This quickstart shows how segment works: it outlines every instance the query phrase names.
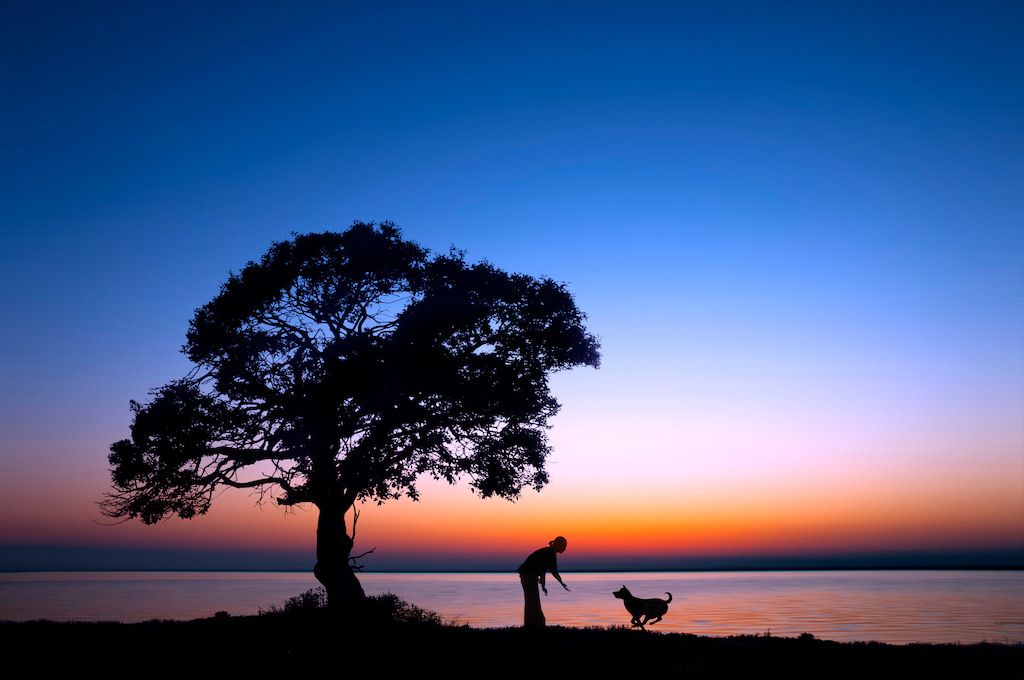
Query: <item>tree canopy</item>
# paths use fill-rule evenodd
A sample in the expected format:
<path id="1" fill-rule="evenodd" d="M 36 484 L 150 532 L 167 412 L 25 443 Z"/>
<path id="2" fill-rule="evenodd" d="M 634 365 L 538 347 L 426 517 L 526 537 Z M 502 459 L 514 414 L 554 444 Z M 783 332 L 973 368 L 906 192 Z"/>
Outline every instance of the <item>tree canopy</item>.
<path id="1" fill-rule="evenodd" d="M 105 515 L 154 523 L 173 514 L 187 519 L 206 512 L 218 487 L 251 488 L 285 506 L 311 502 L 319 508 L 317 575 L 332 598 L 362 596 L 349 564 L 352 545 L 344 515 L 357 501 L 417 497 L 416 481 L 422 474 L 453 483 L 464 476 L 479 495 L 516 499 L 526 486 L 540 489 L 547 481 L 548 421 L 560 407 L 547 388 L 550 373 L 580 365 L 599 366 L 598 342 L 584 327 L 585 318 L 562 283 L 502 271 L 485 262 L 468 264 L 459 250 L 438 256 L 403 238 L 396 225 L 356 223 L 344 232 L 300 235 L 273 245 L 261 260 L 230 276 L 217 297 L 194 314 L 183 350 L 196 367 L 189 375 L 153 391 L 147 404 L 132 403 L 131 437 L 111 445 L 113 490 L 100 505 Z"/>

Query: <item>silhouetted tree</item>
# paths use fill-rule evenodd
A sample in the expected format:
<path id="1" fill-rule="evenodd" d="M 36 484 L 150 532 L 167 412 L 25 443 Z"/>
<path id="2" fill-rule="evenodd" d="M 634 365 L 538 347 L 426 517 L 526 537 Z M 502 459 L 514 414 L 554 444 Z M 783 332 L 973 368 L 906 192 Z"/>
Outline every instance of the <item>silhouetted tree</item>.
<path id="1" fill-rule="evenodd" d="M 100 505 L 106 516 L 154 523 L 173 514 L 187 519 L 206 512 L 217 487 L 250 488 L 286 507 L 309 502 L 319 509 L 316 575 L 333 603 L 362 599 L 363 593 L 350 562 L 353 540 L 345 516 L 357 501 L 417 497 L 416 479 L 424 474 L 453 483 L 465 475 L 479 495 L 516 499 L 525 485 L 539 489 L 546 483 L 547 423 L 560 407 L 548 390 L 548 376 L 555 371 L 580 365 L 599 366 L 598 342 L 583 326 L 584 318 L 562 283 L 501 271 L 487 263 L 467 264 L 461 251 L 435 257 L 416 243 L 403 240 L 396 225 L 356 223 L 343 233 L 307 234 L 274 244 L 261 260 L 230 276 L 215 299 L 195 312 L 183 351 L 197 367 L 186 377 L 153 391 L 149 404 L 132 403 L 131 437 L 111 445 L 113 490 Z"/>

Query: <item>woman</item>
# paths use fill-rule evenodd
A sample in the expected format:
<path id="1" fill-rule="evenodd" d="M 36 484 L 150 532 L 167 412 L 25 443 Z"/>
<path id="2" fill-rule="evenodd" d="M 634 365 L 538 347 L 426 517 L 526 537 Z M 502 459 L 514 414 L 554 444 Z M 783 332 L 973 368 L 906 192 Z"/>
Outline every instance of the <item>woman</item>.
<path id="1" fill-rule="evenodd" d="M 524 626 L 544 626 L 546 622 L 541 606 L 537 584 L 547 596 L 547 591 L 545 582 L 546 572 L 550 571 L 556 580 L 569 592 L 568 586 L 562 581 L 557 569 L 557 553 L 563 553 L 567 546 L 567 540 L 560 536 L 549 542 L 549 547 L 539 549 L 530 555 L 518 570 L 524 592 L 525 602 Z"/>

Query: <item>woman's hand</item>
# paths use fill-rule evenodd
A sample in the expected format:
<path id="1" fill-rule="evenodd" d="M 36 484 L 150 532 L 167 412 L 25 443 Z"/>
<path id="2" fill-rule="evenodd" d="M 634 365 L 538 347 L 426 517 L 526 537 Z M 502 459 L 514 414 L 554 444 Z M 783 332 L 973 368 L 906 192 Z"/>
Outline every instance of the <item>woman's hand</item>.
<path id="1" fill-rule="evenodd" d="M 561 584 L 564 589 L 571 592 L 567 585 L 562 581 L 560 581 Z"/>

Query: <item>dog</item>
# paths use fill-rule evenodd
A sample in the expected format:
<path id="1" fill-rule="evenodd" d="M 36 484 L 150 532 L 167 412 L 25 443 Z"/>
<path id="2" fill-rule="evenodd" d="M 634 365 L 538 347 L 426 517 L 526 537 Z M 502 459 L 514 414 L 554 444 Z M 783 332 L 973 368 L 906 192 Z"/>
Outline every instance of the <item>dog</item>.
<path id="1" fill-rule="evenodd" d="M 661 620 L 668 610 L 668 606 L 672 599 L 671 593 L 666 592 L 668 600 L 653 598 L 645 599 L 634 597 L 624 585 L 621 590 L 613 593 L 615 597 L 623 600 L 625 608 L 632 615 L 631 624 L 645 630 L 644 626 L 648 623 L 653 624 Z"/>

